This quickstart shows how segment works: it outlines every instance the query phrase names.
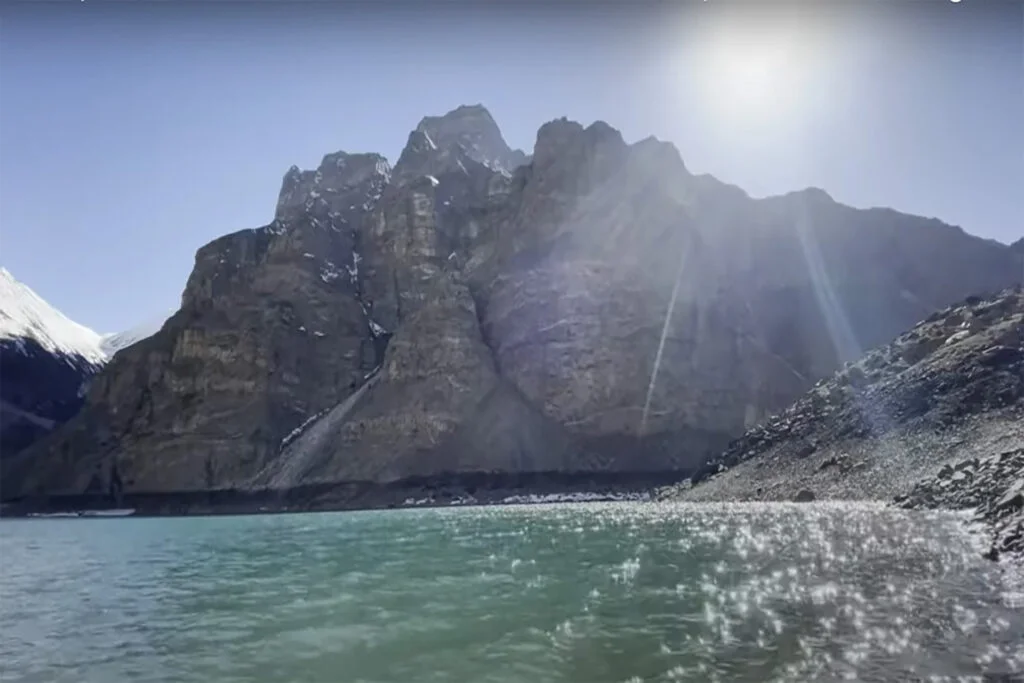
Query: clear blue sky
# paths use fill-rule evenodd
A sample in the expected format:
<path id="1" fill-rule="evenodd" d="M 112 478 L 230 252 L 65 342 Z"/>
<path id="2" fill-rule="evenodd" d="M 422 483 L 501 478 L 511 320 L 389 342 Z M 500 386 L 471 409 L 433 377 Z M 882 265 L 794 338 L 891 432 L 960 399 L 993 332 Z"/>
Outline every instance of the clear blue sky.
<path id="1" fill-rule="evenodd" d="M 633 141 L 651 134 L 674 142 L 691 171 L 711 173 L 760 197 L 815 185 L 854 206 L 887 206 L 944 220 L 1006 243 L 1024 234 L 1024 4 L 1018 1 L 818 2 L 815 9 L 772 2 L 525 2 L 316 3 L 279 2 L 107 3 L 2 4 L 0 11 L 0 263 L 72 318 L 101 332 L 118 331 L 177 306 L 197 248 L 216 236 L 269 222 L 284 171 L 293 163 L 308 169 L 333 150 L 384 152 L 393 162 L 418 119 L 468 103 L 483 103 L 491 110 L 511 145 L 530 150 L 539 124 L 564 115 L 585 123 L 603 118 Z"/>

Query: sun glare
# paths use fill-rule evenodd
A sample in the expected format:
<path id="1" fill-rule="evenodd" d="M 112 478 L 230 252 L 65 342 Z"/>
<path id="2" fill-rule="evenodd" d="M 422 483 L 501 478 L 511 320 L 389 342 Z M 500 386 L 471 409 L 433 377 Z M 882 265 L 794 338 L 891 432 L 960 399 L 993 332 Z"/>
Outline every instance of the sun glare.
<path id="1" fill-rule="evenodd" d="M 783 95 L 787 73 L 785 61 L 778 52 L 774 50 L 745 48 L 726 52 L 719 56 L 712 68 L 722 96 L 728 99 L 730 104 L 764 106 L 774 98 Z"/>
<path id="2" fill-rule="evenodd" d="M 786 32 L 728 31 L 710 35 L 698 54 L 696 62 L 691 68 L 697 68 L 701 87 L 701 101 L 715 119 L 731 125 L 749 126 L 772 125 L 786 122 L 799 112 L 806 95 L 804 91 L 804 78 L 806 67 L 806 57 L 796 36 Z"/>

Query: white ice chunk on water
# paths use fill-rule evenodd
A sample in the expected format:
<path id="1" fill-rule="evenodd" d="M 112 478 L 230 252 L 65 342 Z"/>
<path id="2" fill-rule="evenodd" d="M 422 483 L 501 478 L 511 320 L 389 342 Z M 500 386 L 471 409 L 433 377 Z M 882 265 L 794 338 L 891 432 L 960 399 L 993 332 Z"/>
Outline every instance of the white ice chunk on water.
<path id="1" fill-rule="evenodd" d="M 387 330 L 382 326 L 375 322 L 374 320 L 370 319 L 369 324 L 372 334 L 376 337 L 387 334 Z"/>

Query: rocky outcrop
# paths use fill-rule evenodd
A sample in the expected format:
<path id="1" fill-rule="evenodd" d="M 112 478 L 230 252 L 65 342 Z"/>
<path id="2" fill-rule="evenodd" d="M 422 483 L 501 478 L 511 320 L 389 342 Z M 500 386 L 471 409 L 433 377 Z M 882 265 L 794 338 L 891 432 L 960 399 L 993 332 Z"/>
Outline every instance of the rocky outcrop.
<path id="1" fill-rule="evenodd" d="M 908 494 L 898 497 L 895 502 L 902 507 L 910 509 L 938 509 L 973 510 L 978 520 L 988 525 L 992 532 L 992 541 L 986 556 L 996 561 L 1005 555 L 1018 560 L 1024 559 L 1024 448 L 1004 451 L 990 457 L 964 459 L 955 464 L 947 464 L 934 476 L 915 485 Z"/>
<path id="2" fill-rule="evenodd" d="M 769 456 L 775 459 L 806 460 L 823 449 L 845 441 L 877 438 L 909 426 L 927 433 L 939 433 L 971 417 L 1016 408 L 1024 401 L 1024 297 L 1018 287 L 986 301 L 973 296 L 960 304 L 937 312 L 889 344 L 873 350 L 857 361 L 846 365 L 831 378 L 818 382 L 808 393 L 784 411 L 752 429 L 711 460 L 694 476 L 695 484 L 723 469 L 733 468 L 747 460 Z M 840 457 L 835 464 L 840 472 L 845 464 Z M 832 466 L 827 460 L 818 469 L 825 470 Z"/>
<path id="3" fill-rule="evenodd" d="M 1024 292 L 1019 287 L 988 299 L 974 297 L 939 311 L 887 345 L 875 349 L 816 386 L 786 410 L 748 431 L 694 475 L 690 483 L 662 492 L 668 497 L 699 501 L 722 500 L 789 500 L 803 490 L 818 498 L 891 500 L 911 508 L 976 509 L 993 531 L 993 554 L 1021 551 L 1020 502 L 1014 497 L 1024 469 Z"/>
<path id="4" fill-rule="evenodd" d="M 54 438 L 40 443 L 37 454 L 20 459 L 4 478 L 21 480 L 24 491 L 81 491 L 119 480 L 127 490 L 191 490 L 227 486 L 251 477 L 277 455 L 282 439 L 308 417 L 336 403 L 361 384 L 365 375 L 380 362 L 380 353 L 359 298 L 356 229 L 386 184 L 390 167 L 379 155 L 328 154 L 314 173 L 291 169 L 285 176 L 274 223 L 225 236 L 201 248 L 182 297 L 182 305 L 157 334 L 118 353 L 90 389 L 85 409 Z"/>
<path id="5" fill-rule="evenodd" d="M 884 210 L 859 211 L 838 204 L 818 189 L 758 201 L 708 176 L 693 176 L 672 146 L 652 138 L 630 145 L 608 124 L 583 125 L 562 119 L 541 126 L 531 157 L 509 149 L 487 110 L 474 105 L 420 121 L 392 170 L 379 155 L 332 153 L 315 171 L 288 170 L 271 225 L 226 236 L 200 249 L 179 310 L 156 335 L 121 352 L 95 382 L 81 415 L 5 471 L 5 495 L 78 491 L 117 483 L 127 491 L 292 488 L 305 484 L 363 480 L 386 482 L 447 472 L 646 472 L 694 469 L 737 434 L 788 404 L 822 377 L 931 312 L 971 292 L 1002 288 L 1021 276 L 1010 250 L 941 223 Z"/>

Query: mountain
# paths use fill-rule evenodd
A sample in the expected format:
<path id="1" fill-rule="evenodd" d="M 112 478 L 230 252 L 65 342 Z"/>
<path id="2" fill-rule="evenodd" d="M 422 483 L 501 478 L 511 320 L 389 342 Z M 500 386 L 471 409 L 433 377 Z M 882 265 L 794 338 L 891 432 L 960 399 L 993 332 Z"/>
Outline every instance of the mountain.
<path id="1" fill-rule="evenodd" d="M 510 149 L 487 109 L 473 104 L 419 122 L 393 167 L 380 154 L 332 152 L 313 170 L 288 169 L 271 223 L 218 238 L 199 249 L 178 310 L 157 333 L 119 352 L 98 376 L 79 415 L 5 467 L 4 496 L 109 490 L 160 493 L 220 490 L 286 490 L 351 482 L 395 482 L 450 473 L 692 472 L 739 434 L 786 406 L 824 377 L 933 312 L 975 292 L 997 291 L 1021 279 L 1018 260 L 1008 247 L 968 235 L 958 227 L 885 209 L 854 210 L 815 188 L 757 200 L 735 187 L 689 171 L 672 145 L 650 138 L 628 145 L 612 126 L 557 119 L 540 127 L 531 156 Z"/>
<path id="2" fill-rule="evenodd" d="M 149 320 L 122 332 L 103 335 L 100 342 L 100 348 L 108 360 L 118 351 L 151 336 L 160 330 L 166 320 L 172 315 L 174 311 L 168 311 L 163 315 Z"/>
<path id="3" fill-rule="evenodd" d="M 46 302 L 27 286 L 17 281 L 8 270 L 0 267 L 0 455 L 6 458 L 18 452 L 74 415 L 82 405 L 88 380 L 99 371 L 106 359 L 101 347 L 101 337 L 93 331 L 70 320 Z"/>
<path id="4" fill-rule="evenodd" d="M 822 381 L 784 411 L 745 433 L 692 477 L 695 486 L 674 490 L 668 495 L 688 500 L 789 500 L 801 497 L 895 500 L 907 507 L 977 509 L 993 531 L 993 553 L 1024 553 L 1024 347 L 1024 290 L 1018 287 L 987 299 L 972 297 L 933 314 L 907 332 Z"/>
<path id="5" fill-rule="evenodd" d="M 90 329 L 72 321 L 50 305 L 26 285 L 17 281 L 5 268 L 0 268 L 0 453 L 5 459 L 24 449 L 75 415 L 83 404 L 91 380 L 117 351 L 153 334 L 159 329 L 167 316 L 153 320 L 124 332 L 102 336 Z"/>

